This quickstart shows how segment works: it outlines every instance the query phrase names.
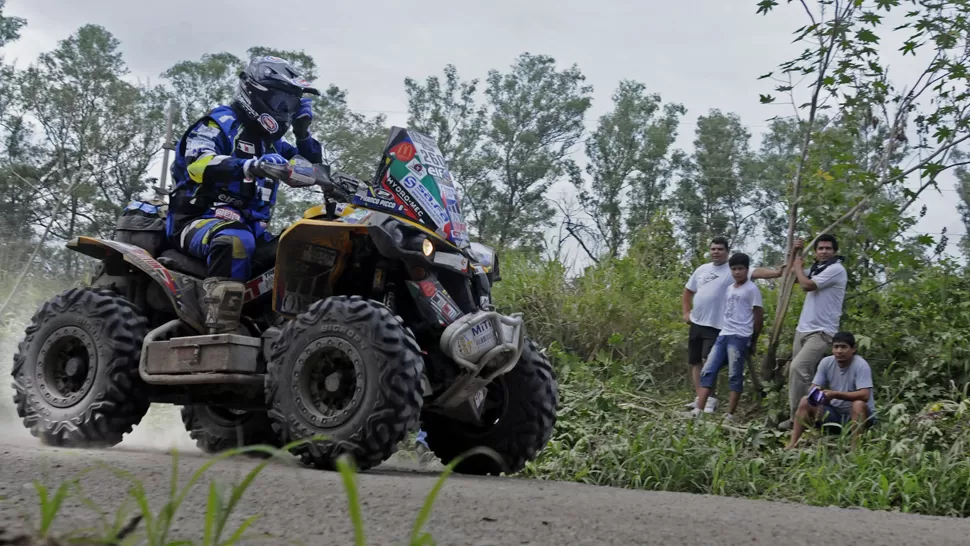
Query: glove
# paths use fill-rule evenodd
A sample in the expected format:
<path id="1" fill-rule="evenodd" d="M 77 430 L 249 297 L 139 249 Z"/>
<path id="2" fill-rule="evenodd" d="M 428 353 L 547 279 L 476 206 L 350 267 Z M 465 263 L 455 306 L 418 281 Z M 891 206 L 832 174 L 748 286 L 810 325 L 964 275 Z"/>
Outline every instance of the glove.
<path id="1" fill-rule="evenodd" d="M 313 118 L 312 106 L 310 98 L 301 98 L 301 106 L 294 118 L 292 124 L 294 134 L 298 140 L 304 140 L 309 137 L 309 126 Z"/>
<path id="2" fill-rule="evenodd" d="M 267 165 L 276 165 L 283 166 L 289 164 L 281 155 L 274 153 L 266 154 L 258 158 L 250 159 L 245 162 L 243 167 L 245 178 L 263 178 L 269 176 L 264 167 Z"/>

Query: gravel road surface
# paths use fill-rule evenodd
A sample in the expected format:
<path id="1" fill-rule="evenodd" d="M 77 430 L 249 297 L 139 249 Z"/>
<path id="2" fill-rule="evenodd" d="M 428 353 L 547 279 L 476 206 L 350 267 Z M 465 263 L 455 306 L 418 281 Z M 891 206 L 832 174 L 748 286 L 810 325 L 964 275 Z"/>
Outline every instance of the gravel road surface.
<path id="1" fill-rule="evenodd" d="M 970 520 L 913 516 L 905 514 L 824 508 L 697 495 L 637 491 L 513 478 L 483 478 L 458 476 L 446 482 L 427 527 L 439 545 L 588 544 L 653 544 L 662 545 L 801 544 L 915 545 L 970 544 Z M 136 474 L 152 496 L 152 507 L 157 510 L 162 505 L 171 477 L 171 456 L 153 446 L 120 446 L 103 452 L 47 448 L 5 426 L 0 432 L 0 528 L 22 533 L 37 517 L 37 500 L 30 481 L 36 478 L 50 487 L 100 463 Z M 257 478 L 230 524 L 232 529 L 250 515 L 261 514 L 254 532 L 271 534 L 279 538 L 249 543 L 331 545 L 353 544 L 353 530 L 348 516 L 345 492 L 338 474 L 274 462 Z M 436 473 L 405 462 L 384 465 L 358 477 L 367 544 L 404 544 L 423 500 L 435 483 Z M 113 510 L 126 496 L 125 483 L 106 470 L 97 469 L 81 478 L 85 493 L 101 507 Z M 208 479 L 192 491 L 178 514 L 176 537 L 201 540 Z M 97 523 L 92 510 L 71 500 L 54 528 L 62 530 Z M 208 475 L 221 481 L 235 482 L 256 463 L 247 458 L 218 463 Z M 182 457 L 182 482 L 207 459 L 191 448 Z"/>

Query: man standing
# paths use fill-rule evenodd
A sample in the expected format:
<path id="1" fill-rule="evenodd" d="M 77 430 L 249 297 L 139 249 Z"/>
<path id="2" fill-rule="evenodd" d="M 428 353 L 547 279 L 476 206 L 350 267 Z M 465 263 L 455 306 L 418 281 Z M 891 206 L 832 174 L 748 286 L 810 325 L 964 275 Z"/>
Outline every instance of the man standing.
<path id="1" fill-rule="evenodd" d="M 856 354 L 856 343 L 854 335 L 848 332 L 837 332 L 832 339 L 832 355 L 821 360 L 811 386 L 809 395 L 801 398 L 795 417 L 791 440 L 785 449 L 792 449 L 798 442 L 805 428 L 819 421 L 820 411 L 823 424 L 832 423 L 842 426 L 849 424 L 853 427 L 852 447 L 857 448 L 858 438 L 867 426 L 875 421 L 874 385 L 870 366 L 865 359 Z"/>
<path id="2" fill-rule="evenodd" d="M 714 237 L 709 246 L 711 261 L 698 267 L 687 281 L 682 296 L 682 310 L 684 322 L 690 325 L 688 340 L 688 361 L 695 393 L 700 387 L 700 378 L 702 366 L 707 359 L 723 325 L 724 312 L 727 290 L 734 282 L 728 262 L 729 243 L 725 237 Z M 781 272 L 763 268 L 748 269 L 748 280 L 781 276 Z M 713 413 L 718 403 L 713 390 L 704 407 L 705 413 Z M 698 400 L 696 396 L 686 407 L 693 409 L 697 407 Z"/>
<path id="3" fill-rule="evenodd" d="M 804 269 L 803 257 L 798 253 L 793 261 L 793 268 L 800 286 L 807 294 L 796 329 L 789 373 L 789 388 L 790 418 L 778 426 L 783 430 L 791 429 L 801 401 L 807 395 L 819 363 L 831 350 L 833 338 L 839 328 L 847 282 L 847 272 L 842 263 L 844 257 L 836 255 L 838 243 L 834 235 L 824 234 L 817 238 L 815 245 L 815 262 L 810 269 Z M 798 240 L 795 245 L 796 252 L 804 246 L 804 241 Z"/>

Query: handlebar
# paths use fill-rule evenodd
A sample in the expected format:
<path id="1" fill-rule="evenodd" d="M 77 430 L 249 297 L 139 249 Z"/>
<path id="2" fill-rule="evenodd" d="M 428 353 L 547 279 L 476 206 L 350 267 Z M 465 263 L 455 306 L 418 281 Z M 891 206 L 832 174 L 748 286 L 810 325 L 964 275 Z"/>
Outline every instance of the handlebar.
<path id="1" fill-rule="evenodd" d="M 324 194 L 345 202 L 350 202 L 362 182 L 358 179 L 352 176 L 337 172 L 331 173 L 330 165 L 322 164 L 313 164 L 300 156 L 295 156 L 287 165 L 264 165 L 263 170 L 266 177 L 278 180 L 290 186 L 299 188 L 303 187 L 320 186 Z"/>

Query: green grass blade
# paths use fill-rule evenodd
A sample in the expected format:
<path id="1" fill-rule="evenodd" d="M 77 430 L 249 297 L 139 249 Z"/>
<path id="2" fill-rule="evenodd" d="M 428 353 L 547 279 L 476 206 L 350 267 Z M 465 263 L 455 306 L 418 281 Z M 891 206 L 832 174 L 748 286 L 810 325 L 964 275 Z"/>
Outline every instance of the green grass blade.
<path id="1" fill-rule="evenodd" d="M 348 499 L 348 506 L 355 533 L 355 546 L 365 546 L 366 544 L 357 488 L 355 481 L 355 472 L 352 466 L 350 457 L 346 455 L 341 455 L 336 461 L 337 468 L 341 475 Z"/>
<path id="2" fill-rule="evenodd" d="M 49 532 L 71 487 L 76 482 L 73 480 L 68 480 L 61 483 L 58 487 L 53 497 L 49 499 L 47 488 L 35 480 L 34 486 L 41 498 L 41 521 L 38 531 L 38 535 L 42 538 L 47 538 Z"/>
<path id="3" fill-rule="evenodd" d="M 221 519 L 221 502 L 220 493 L 214 480 L 210 484 L 207 502 L 207 506 L 204 523 L 203 546 L 212 546 L 214 543 L 213 537 L 217 519 Z"/>
<path id="4" fill-rule="evenodd" d="M 485 455 L 495 460 L 499 465 L 504 466 L 504 461 L 498 453 L 491 449 L 483 446 L 480 446 L 466 451 L 450 462 L 445 468 L 428 495 L 415 521 L 410 538 L 411 545 L 426 544 L 425 537 L 430 540 L 430 535 L 419 536 L 422 530 L 430 517 L 433 506 L 440 491 L 448 477 L 458 465 L 467 458 L 474 455 Z"/>
<path id="5" fill-rule="evenodd" d="M 266 461 L 259 464 L 247 474 L 240 484 L 233 487 L 229 501 L 226 505 L 223 514 L 217 523 L 216 530 L 214 537 L 214 543 L 218 543 L 221 537 L 230 514 L 234 511 L 236 507 L 242 498 L 245 492 L 255 479 L 270 462 Z"/>
<path id="6" fill-rule="evenodd" d="M 259 514 L 248 517 L 233 534 L 226 541 L 219 543 L 219 546 L 230 546 L 235 544 L 242 539 L 244 532 L 255 522 L 261 517 Z"/>

